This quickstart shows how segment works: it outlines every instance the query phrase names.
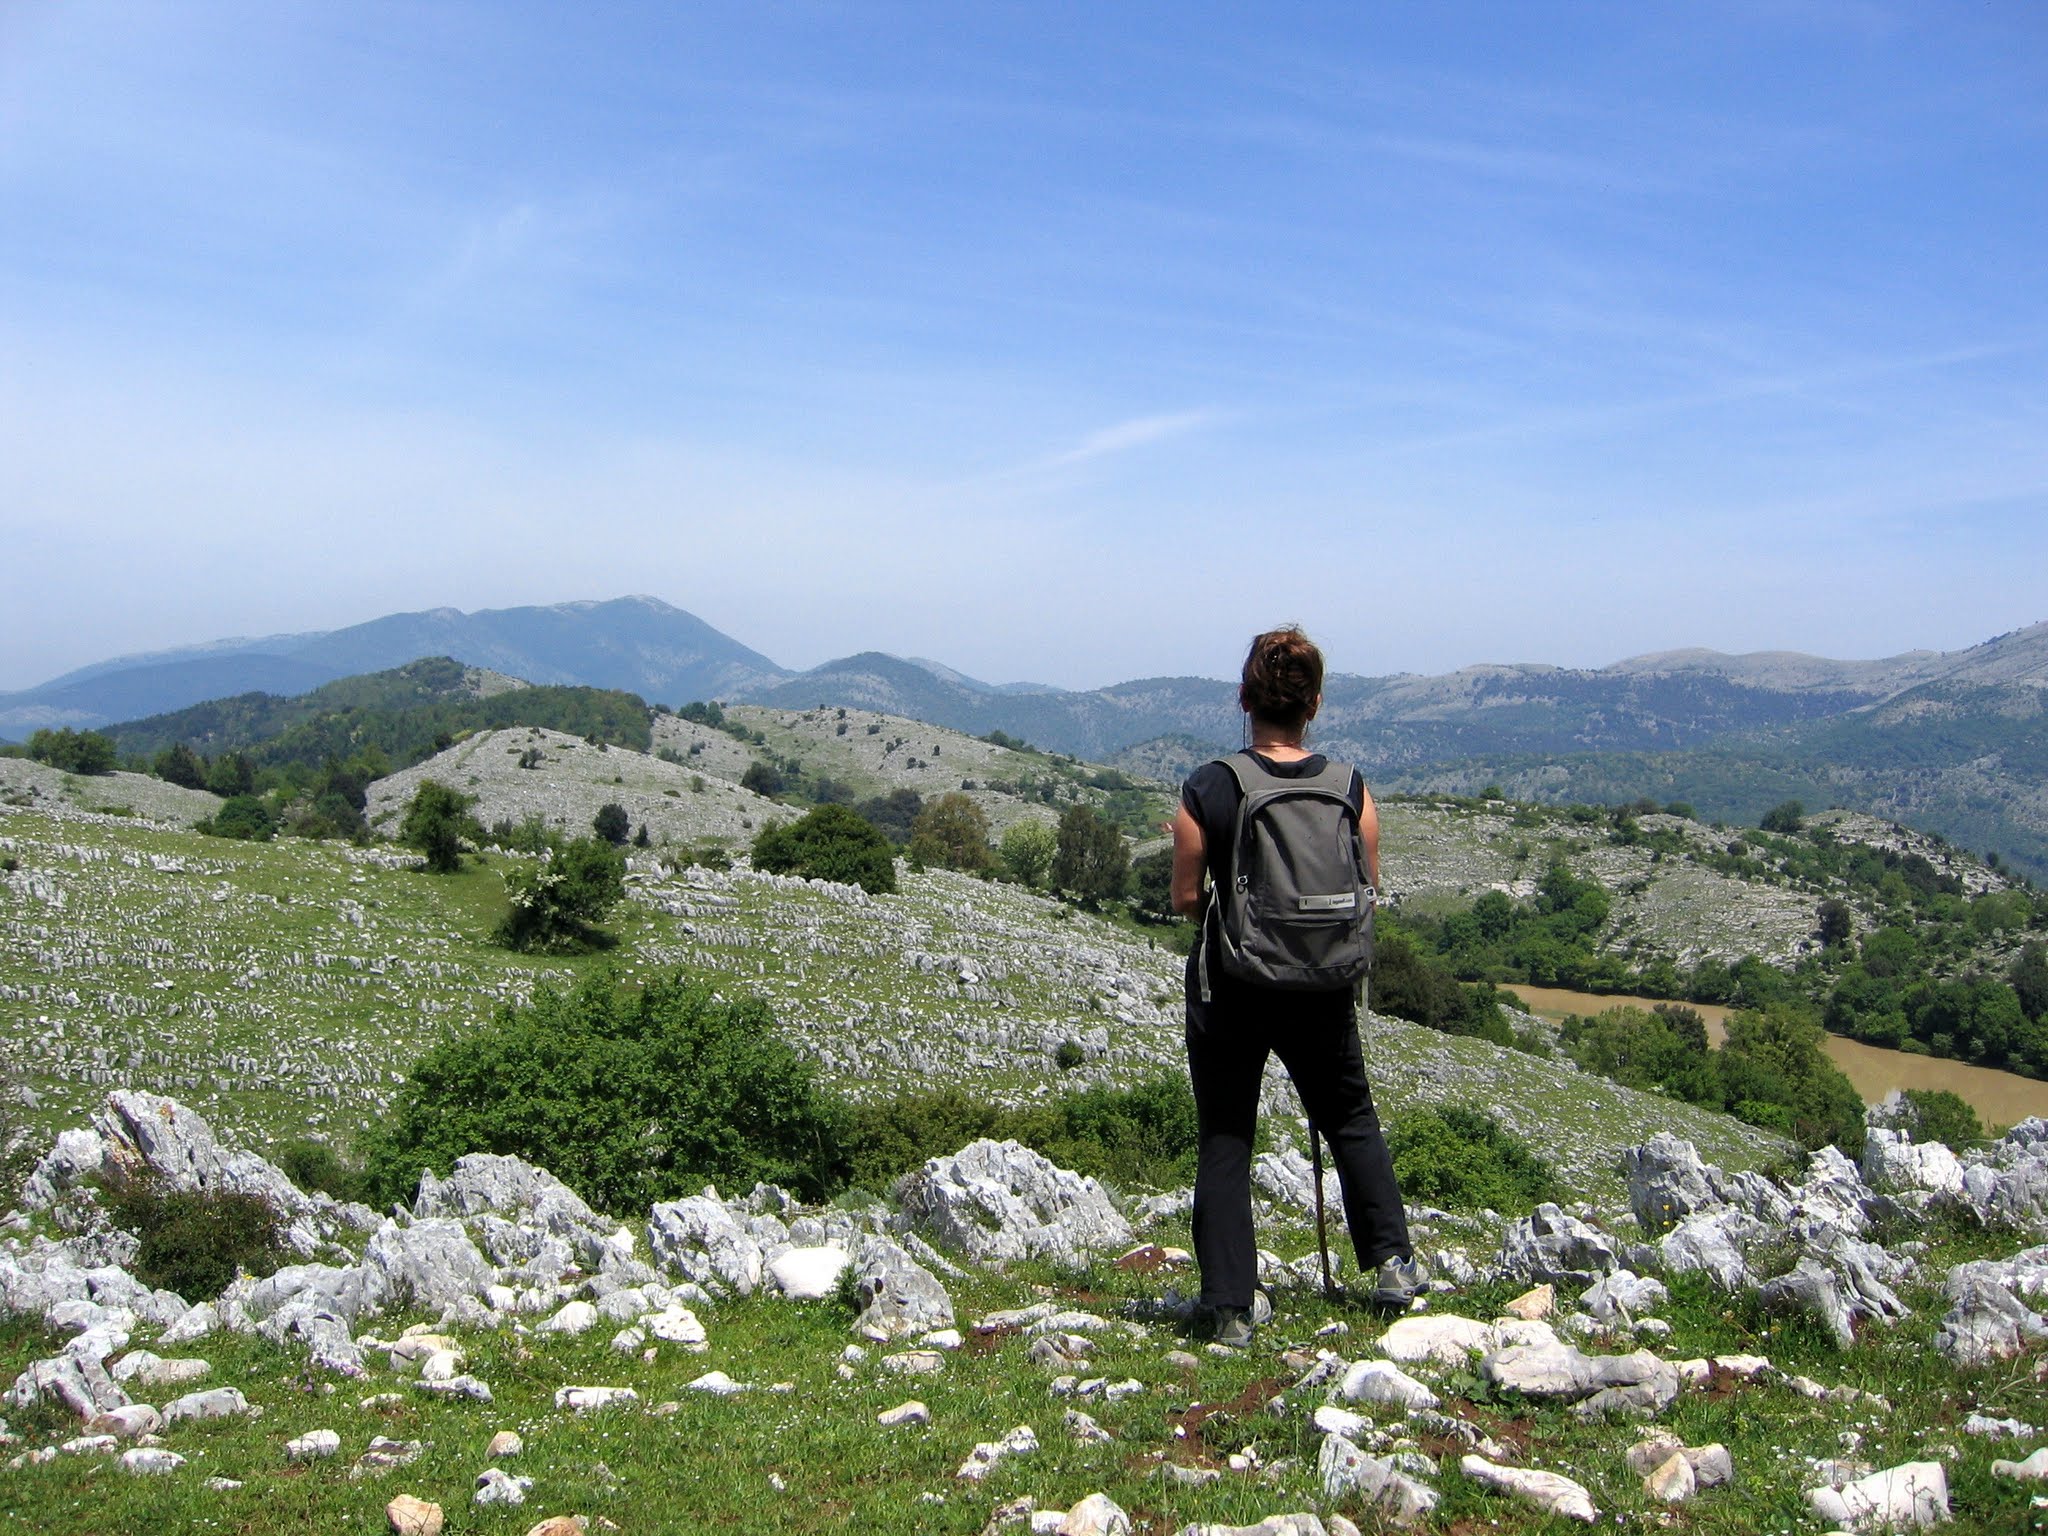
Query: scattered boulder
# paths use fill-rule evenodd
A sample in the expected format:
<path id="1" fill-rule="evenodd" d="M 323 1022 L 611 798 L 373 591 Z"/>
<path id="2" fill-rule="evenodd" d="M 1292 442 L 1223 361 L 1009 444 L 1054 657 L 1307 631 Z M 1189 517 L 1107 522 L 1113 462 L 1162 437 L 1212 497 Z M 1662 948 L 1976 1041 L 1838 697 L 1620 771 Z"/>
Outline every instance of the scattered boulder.
<path id="1" fill-rule="evenodd" d="M 1991 1469 L 1992 1475 L 2026 1481 L 2048 1481 L 2048 1447 L 2042 1447 L 2020 1462 L 2002 1459 L 1993 1461 Z"/>
<path id="2" fill-rule="evenodd" d="M 1944 1281 L 1943 1293 L 1950 1306 L 1936 1335 L 1936 1348 L 1957 1365 L 1977 1365 L 2012 1356 L 2034 1341 L 2048 1336 L 2048 1323 L 2020 1298 L 2048 1294 L 2048 1247 L 2036 1247 L 2005 1261 L 1973 1261 L 1955 1266 Z"/>
<path id="3" fill-rule="evenodd" d="M 1400 1471 L 1391 1461 L 1371 1456 L 1344 1437 L 1326 1433 L 1318 1455 L 1317 1469 L 1324 1495 L 1332 1500 L 1353 1496 L 1362 1497 L 1384 1513 L 1392 1523 L 1405 1526 L 1420 1524 L 1436 1506 L 1439 1497 L 1434 1489 Z"/>
<path id="4" fill-rule="evenodd" d="M 906 1219 L 916 1229 L 969 1258 L 986 1263 L 1037 1257 L 1078 1267 L 1090 1254 L 1129 1246 L 1132 1230 L 1096 1180 L 1058 1168 L 1038 1153 L 1016 1142 L 985 1140 L 972 1143 L 953 1156 L 934 1158 L 904 1180 L 899 1192 Z"/>
<path id="5" fill-rule="evenodd" d="M 1497 1465 L 1476 1454 L 1467 1454 L 1460 1459 L 1460 1469 L 1466 1477 L 1487 1487 L 1513 1495 L 1559 1516 L 1593 1524 L 1599 1517 L 1588 1490 L 1574 1480 L 1553 1472 Z"/>
<path id="6" fill-rule="evenodd" d="M 1644 1233 L 1663 1233 L 1694 1214 L 1719 1209 L 1728 1204 L 1728 1194 L 1719 1169 L 1703 1164 L 1693 1144 L 1668 1132 L 1659 1132 L 1644 1144 L 1624 1150 L 1622 1157 L 1631 1209 Z"/>
<path id="7" fill-rule="evenodd" d="M 1939 1462 L 1928 1461 L 1903 1464 L 1835 1487 L 1823 1486 L 1806 1490 L 1807 1502 L 1820 1519 L 1860 1530 L 1891 1530 L 1942 1523 L 1951 1519 L 1945 1470 Z"/>
<path id="8" fill-rule="evenodd" d="M 441 1505 L 401 1493 L 386 1505 L 386 1519 L 394 1536 L 441 1536 L 444 1526 L 444 1514 Z"/>
<path id="9" fill-rule="evenodd" d="M 1381 1403 L 1405 1410 L 1412 1408 L 1434 1409 L 1439 1406 L 1439 1397 L 1425 1385 L 1386 1360 L 1362 1360 L 1347 1368 L 1338 1389 L 1345 1400 Z"/>
<path id="10" fill-rule="evenodd" d="M 1499 1267 L 1508 1278 L 1550 1282 L 1581 1289 L 1621 1267 L 1610 1238 L 1551 1203 L 1544 1203 L 1528 1216 L 1511 1223 L 1503 1235 Z"/>
<path id="11" fill-rule="evenodd" d="M 819 1300 L 832 1295 L 843 1272 L 853 1260 L 846 1250 L 835 1245 L 790 1248 L 771 1259 L 767 1265 L 768 1277 L 779 1291 L 795 1300 Z"/>
<path id="12" fill-rule="evenodd" d="M 1488 1352 L 1498 1347 L 1499 1337 L 1494 1326 L 1453 1314 L 1405 1316 L 1389 1326 L 1379 1341 L 1379 1349 L 1390 1359 L 1405 1364 L 1430 1362 L 1446 1366 L 1465 1365 L 1471 1354 Z"/>
<path id="13" fill-rule="evenodd" d="M 761 1285 L 766 1263 L 760 1243 L 740 1225 L 712 1189 L 704 1194 L 655 1205 L 650 1212 L 648 1234 L 654 1256 L 715 1295 L 749 1295 Z"/>
<path id="14" fill-rule="evenodd" d="M 953 1325 L 954 1315 L 951 1298 L 935 1277 L 894 1242 L 882 1237 L 863 1238 L 853 1260 L 857 1272 L 856 1297 L 860 1310 L 853 1327 L 863 1335 L 880 1342 L 917 1335 Z"/>
<path id="15" fill-rule="evenodd" d="M 958 1480 L 980 1481 L 986 1478 L 1000 1460 L 1006 1457 L 1030 1454 L 1038 1449 L 1038 1438 L 1029 1424 L 1015 1427 L 997 1441 L 978 1443 L 955 1474 Z"/>

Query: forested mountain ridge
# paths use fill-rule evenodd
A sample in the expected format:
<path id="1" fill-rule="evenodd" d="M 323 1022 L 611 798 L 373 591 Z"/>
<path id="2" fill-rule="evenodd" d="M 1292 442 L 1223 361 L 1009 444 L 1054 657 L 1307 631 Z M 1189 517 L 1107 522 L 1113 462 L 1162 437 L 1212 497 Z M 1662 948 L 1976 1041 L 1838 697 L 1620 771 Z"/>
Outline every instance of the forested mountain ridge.
<path id="1" fill-rule="evenodd" d="M 1875 661 L 1842 661 L 1775 651 L 1735 656 L 1690 649 L 1639 656 L 1593 670 L 1531 664 L 1474 666 L 1438 676 L 1332 674 L 1315 739 L 1393 787 L 1471 791 L 1493 783 L 1527 798 L 1568 801 L 1687 800 L 1709 815 L 1749 821 L 1785 797 L 1852 807 L 1920 825 L 2048 877 L 2048 791 L 2038 767 L 2042 690 L 2048 679 L 2048 622 L 1953 652 L 1914 651 Z M 159 684 L 190 691 L 238 666 L 267 669 L 264 692 L 290 693 L 314 671 L 415 644 L 423 647 L 386 665 L 432 652 L 534 681 L 612 687 L 663 705 L 713 698 L 792 710 L 843 706 L 914 719 L 979 737 L 997 732 L 1057 752 L 1169 779 L 1240 739 L 1232 683 L 1193 676 L 1140 679 L 1086 692 L 976 681 L 938 663 L 864 651 L 797 674 L 653 597 L 464 614 L 449 610 L 393 616 L 325 635 L 273 637 L 239 653 L 226 643 L 143 659 L 146 667 L 88 669 L 28 694 L 0 697 L 0 731 L 27 735 L 26 723 L 100 724 Z"/>

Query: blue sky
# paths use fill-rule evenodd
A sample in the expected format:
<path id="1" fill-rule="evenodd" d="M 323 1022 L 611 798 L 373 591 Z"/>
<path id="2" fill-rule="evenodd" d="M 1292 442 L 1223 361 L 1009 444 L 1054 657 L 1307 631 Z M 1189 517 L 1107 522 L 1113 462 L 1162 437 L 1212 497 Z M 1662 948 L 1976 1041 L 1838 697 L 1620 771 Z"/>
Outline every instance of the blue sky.
<path id="1" fill-rule="evenodd" d="M 934 657 L 979 676 L 1089 686 L 1155 673 L 1230 673 L 1250 630 L 1298 618 L 1346 672 L 1435 671 L 1484 660 L 1593 664 L 1689 644 L 1861 656 L 1965 645 L 2048 615 L 2048 16 L 2038 4 L 1023 5 L 58 3 L 0 0 L 0 689 L 111 654 L 235 634 L 335 627 L 396 610 L 655 593 L 794 667 L 866 647 Z"/>

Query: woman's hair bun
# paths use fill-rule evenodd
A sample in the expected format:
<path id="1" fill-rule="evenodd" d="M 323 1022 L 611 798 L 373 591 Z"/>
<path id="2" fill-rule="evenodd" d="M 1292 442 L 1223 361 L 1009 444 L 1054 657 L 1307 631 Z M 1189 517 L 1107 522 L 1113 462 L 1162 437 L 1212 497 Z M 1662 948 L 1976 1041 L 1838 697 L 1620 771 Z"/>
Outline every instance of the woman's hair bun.
<path id="1" fill-rule="evenodd" d="M 1289 625 L 1264 632 L 1253 639 L 1243 667 L 1240 695 L 1241 705 L 1257 719 L 1291 730 L 1304 726 L 1313 713 L 1322 688 L 1324 669 L 1323 654 L 1297 625 Z"/>

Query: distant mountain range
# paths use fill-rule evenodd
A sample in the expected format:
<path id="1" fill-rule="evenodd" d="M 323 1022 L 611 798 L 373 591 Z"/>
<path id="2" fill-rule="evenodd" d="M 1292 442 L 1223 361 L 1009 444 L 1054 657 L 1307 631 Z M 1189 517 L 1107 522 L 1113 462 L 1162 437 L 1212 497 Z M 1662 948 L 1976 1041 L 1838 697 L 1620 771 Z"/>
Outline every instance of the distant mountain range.
<path id="1" fill-rule="evenodd" d="M 1706 815 L 1746 820 L 1787 795 L 1878 812 L 2005 855 L 2048 877 L 2048 622 L 1957 652 L 1916 651 L 1878 660 L 1843 661 L 1784 652 L 1664 651 L 1589 670 L 1531 664 L 1474 666 L 1440 676 L 1330 677 L 1316 738 L 1391 788 L 1476 789 L 1490 784 L 1536 799 L 1687 799 Z M 1240 722 L 1230 681 L 1187 677 L 1143 679 L 1092 691 L 981 682 L 936 662 L 865 652 L 794 673 L 679 608 L 648 596 L 466 613 L 451 609 L 393 615 L 332 632 L 219 642 L 98 663 L 0 700 L 0 737 L 23 738 L 39 726 L 97 727 L 242 693 L 300 694 L 337 679 L 440 656 L 530 681 L 625 690 L 668 705 L 713 698 L 792 708 L 854 704 L 979 735 L 999 730 L 1045 748 L 1170 776 L 1239 741 Z"/>

